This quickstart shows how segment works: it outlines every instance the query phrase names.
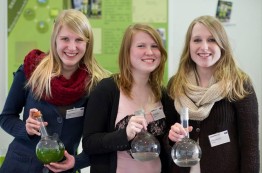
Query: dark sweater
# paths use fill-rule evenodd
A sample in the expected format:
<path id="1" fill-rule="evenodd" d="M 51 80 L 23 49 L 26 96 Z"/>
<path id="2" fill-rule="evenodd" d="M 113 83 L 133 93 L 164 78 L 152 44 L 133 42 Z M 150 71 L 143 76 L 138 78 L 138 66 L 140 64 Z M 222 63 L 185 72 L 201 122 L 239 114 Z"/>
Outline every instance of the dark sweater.
<path id="1" fill-rule="evenodd" d="M 92 173 L 115 173 L 117 166 L 117 151 L 122 151 L 130 149 L 130 143 L 127 139 L 126 129 L 115 131 L 115 122 L 118 110 L 120 92 L 116 84 L 112 78 L 108 78 L 101 81 L 90 95 L 89 100 L 86 111 L 86 116 L 84 126 L 83 146 L 83 150 L 90 155 L 91 166 L 90 171 Z M 163 96 L 161 100 L 164 108 L 164 112 L 166 116 L 172 116 L 175 110 L 172 102 L 165 92 L 163 92 Z M 162 167 L 162 172 L 166 172 L 165 169 L 167 168 L 169 161 L 166 159 L 170 159 L 162 149 L 160 155 Z M 162 147 L 162 136 L 157 137 L 160 141 Z M 131 167 L 126 169 L 132 169 Z"/>
<path id="2" fill-rule="evenodd" d="M 199 139 L 199 144 L 202 150 L 202 157 L 200 163 L 201 173 L 259 173 L 259 152 L 258 121 L 258 105 L 256 95 L 252 87 L 252 94 L 241 100 L 234 102 L 230 102 L 224 99 L 215 103 L 208 117 L 202 121 L 189 121 L 189 125 L 193 126 L 193 130 L 190 134 L 190 138 L 195 140 Z M 231 142 L 213 147 L 211 147 L 208 136 L 223 131 L 228 130 L 230 141 Z M 170 172 L 175 173 L 189 173 L 190 168 L 180 168 L 173 163 Z M 176 118 L 168 117 L 169 126 L 173 124 L 176 120 Z M 178 116 L 177 111 L 176 114 Z"/>

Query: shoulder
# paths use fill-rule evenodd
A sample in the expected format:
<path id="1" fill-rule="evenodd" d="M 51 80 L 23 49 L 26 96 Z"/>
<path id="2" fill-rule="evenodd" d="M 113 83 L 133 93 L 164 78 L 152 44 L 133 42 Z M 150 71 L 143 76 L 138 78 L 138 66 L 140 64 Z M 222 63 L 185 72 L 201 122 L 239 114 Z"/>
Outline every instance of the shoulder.
<path id="1" fill-rule="evenodd" d="M 245 111 L 245 109 L 251 109 L 249 108 L 256 109 L 257 111 L 258 107 L 258 102 L 255 90 L 253 84 L 249 81 L 244 84 L 244 86 L 243 86 L 247 93 L 244 97 L 244 98 L 237 100 L 233 101 L 234 104 L 241 108 Z"/>
<path id="2" fill-rule="evenodd" d="M 91 93 L 90 96 L 93 95 L 103 94 L 104 95 L 112 95 L 120 92 L 115 81 L 113 77 L 109 77 L 102 79 L 97 85 Z"/>
<path id="3" fill-rule="evenodd" d="M 108 90 L 112 90 L 117 88 L 117 85 L 113 77 L 108 77 L 103 79 L 98 83 L 96 88 L 104 89 Z"/>
<path id="4" fill-rule="evenodd" d="M 14 78 L 24 81 L 26 80 L 24 69 L 24 65 L 20 65 L 17 70 L 18 71 L 13 72 L 13 74 Z"/>
<path id="5" fill-rule="evenodd" d="M 164 99 L 168 96 L 167 92 L 167 89 L 164 87 L 161 88 L 162 98 L 160 99 Z"/>
<path id="6" fill-rule="evenodd" d="M 248 78 L 244 83 L 244 87 L 243 85 L 244 89 L 245 89 L 251 93 L 254 92 L 254 87 L 250 78 Z"/>
<path id="7" fill-rule="evenodd" d="M 24 94 L 27 95 L 27 94 L 30 89 L 26 87 L 25 86 L 27 81 L 26 80 L 25 74 L 24 71 L 24 67 L 22 64 L 13 74 L 13 78 L 11 86 L 9 90 L 8 98 L 10 97 L 12 102 L 13 102 L 15 101 L 13 100 L 15 97 L 17 102 L 18 101 L 24 98 Z M 10 104 L 12 105 L 14 103 Z"/>
<path id="8" fill-rule="evenodd" d="M 172 105 L 173 108 L 174 103 L 173 105 L 174 101 L 169 95 L 168 96 L 167 89 L 166 88 L 162 88 L 162 96 L 161 101 L 164 107 Z"/>
<path id="9" fill-rule="evenodd" d="M 106 107 L 109 105 L 112 106 L 113 101 L 114 103 L 118 101 L 119 99 L 120 94 L 120 90 L 118 89 L 117 85 L 112 77 L 108 77 L 101 80 L 91 92 L 89 97 L 88 104 L 89 107 L 92 107 L 98 104 L 101 106 Z"/>
<path id="10" fill-rule="evenodd" d="M 169 91 L 171 87 L 172 82 L 173 84 L 174 78 L 175 76 L 173 74 L 173 77 L 172 75 L 168 81 L 167 86 L 167 90 Z"/>

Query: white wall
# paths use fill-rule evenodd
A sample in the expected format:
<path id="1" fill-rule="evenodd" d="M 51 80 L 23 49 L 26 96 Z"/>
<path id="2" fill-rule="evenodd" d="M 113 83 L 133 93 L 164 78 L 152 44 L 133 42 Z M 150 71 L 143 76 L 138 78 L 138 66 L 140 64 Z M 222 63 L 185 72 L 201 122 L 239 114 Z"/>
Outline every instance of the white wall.
<path id="1" fill-rule="evenodd" d="M 0 39 L 1 37 L 0 42 L 0 76 L 1 81 L 0 94 L 0 110 L 1 112 L 5 101 L 5 100 L 7 93 L 7 69 L 7 1 L 0 1 Z M 7 134 L 0 128 L 0 147 L 2 147 L 7 148 L 12 138 L 11 136 Z"/>
<path id="2" fill-rule="evenodd" d="M 262 90 L 262 45 L 262 0 L 239 0 L 237 1 L 233 1 L 233 7 L 230 25 L 224 25 L 230 38 L 235 55 L 240 66 L 243 70 L 249 74 L 253 81 L 259 104 L 260 120 L 261 123 Z M 178 66 L 180 54 L 184 43 L 184 39 L 188 26 L 193 19 L 201 15 L 211 15 L 215 16 L 216 11 L 217 1 L 211 0 L 169 0 L 169 29 L 168 56 L 169 62 L 168 67 L 169 77 L 174 74 Z M 261 142 L 262 134 L 260 133 L 260 160 L 262 164 Z M 261 132 L 261 124 L 260 122 L 260 132 Z"/>
<path id="3" fill-rule="evenodd" d="M 5 100 L 4 99 L 6 95 L 7 87 L 7 65 L 6 55 L 7 55 L 7 16 L 7 2 L 3 1 L 1 1 L 0 4 L 0 24 L 1 22 L 0 29 L 0 59 L 1 63 L 0 68 L 1 69 L 0 74 L 0 78 L 2 82 L 0 92 L 0 107 L 2 110 L 3 105 Z"/>

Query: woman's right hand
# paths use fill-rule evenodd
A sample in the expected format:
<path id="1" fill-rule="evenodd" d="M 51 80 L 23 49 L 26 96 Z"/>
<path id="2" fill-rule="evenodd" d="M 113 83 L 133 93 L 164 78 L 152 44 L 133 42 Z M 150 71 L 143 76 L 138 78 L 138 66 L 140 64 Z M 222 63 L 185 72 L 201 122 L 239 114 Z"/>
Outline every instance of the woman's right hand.
<path id="1" fill-rule="evenodd" d="M 188 127 L 188 129 L 183 128 L 183 126 L 181 124 L 177 123 L 175 123 L 175 124 L 171 126 L 168 136 L 171 141 L 176 142 L 181 141 L 187 134 L 188 133 L 192 131 L 193 127 L 191 126 Z"/>
<path id="2" fill-rule="evenodd" d="M 75 158 L 72 154 L 71 156 L 67 151 L 64 151 L 64 153 L 65 159 L 63 161 L 59 162 L 52 162 L 49 164 L 45 164 L 46 167 L 50 170 L 54 172 L 62 172 L 73 168 L 75 164 Z"/>
<path id="3" fill-rule="evenodd" d="M 130 119 L 126 128 L 127 138 L 128 136 L 128 141 L 132 140 L 136 135 L 137 133 L 142 132 L 140 131 L 144 128 L 146 130 L 147 130 L 147 126 L 148 124 L 144 116 L 132 116 Z"/>
<path id="4" fill-rule="evenodd" d="M 26 130 L 27 132 L 30 136 L 32 135 L 36 135 L 40 136 L 42 134 L 39 131 L 41 123 L 32 115 L 37 112 L 38 112 L 38 110 L 34 108 L 30 109 L 28 118 L 27 118 L 25 126 L 26 126 Z M 44 122 L 45 127 L 47 124 L 47 122 Z"/>

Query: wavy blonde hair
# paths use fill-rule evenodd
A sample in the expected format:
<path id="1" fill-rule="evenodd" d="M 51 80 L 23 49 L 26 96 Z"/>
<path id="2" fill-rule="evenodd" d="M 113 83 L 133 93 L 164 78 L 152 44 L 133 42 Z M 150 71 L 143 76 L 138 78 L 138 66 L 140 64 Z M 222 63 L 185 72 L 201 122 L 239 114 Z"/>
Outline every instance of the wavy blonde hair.
<path id="1" fill-rule="evenodd" d="M 214 17 L 206 15 L 205 16 L 201 16 L 193 20 L 188 29 L 186 34 L 184 46 L 180 59 L 179 66 L 177 73 L 173 76 L 168 85 L 168 91 L 170 95 L 173 99 L 180 96 L 184 91 L 187 86 L 187 75 L 192 69 L 196 68 L 195 62 L 191 59 L 190 52 L 190 42 L 193 28 L 195 24 L 200 23 L 206 27 L 207 27 L 210 32 L 214 38 L 221 50 L 221 57 L 215 65 L 214 76 L 217 81 L 222 81 L 222 87 L 224 91 L 224 96 L 230 101 L 238 100 L 243 98 L 251 92 L 245 87 L 245 84 L 250 84 L 251 81 L 248 75 L 237 66 L 226 31 L 220 21 Z"/>
<path id="2" fill-rule="evenodd" d="M 156 43 L 161 53 L 161 60 L 159 66 L 150 74 L 149 79 L 149 83 L 154 95 L 156 101 L 161 99 L 162 94 L 161 90 L 163 86 L 163 78 L 165 66 L 165 63 L 167 59 L 167 53 L 165 49 L 161 38 L 159 34 L 154 28 L 147 24 L 143 24 L 137 23 L 138 24 L 131 25 L 126 29 L 124 34 L 120 48 L 119 57 L 118 56 L 119 62 L 119 66 L 120 72 L 119 74 L 115 74 L 114 77 L 118 85 L 118 87 L 122 89 L 122 90 L 125 94 L 126 95 L 131 98 L 131 91 L 133 80 L 134 80 L 132 74 L 131 69 L 130 50 L 133 38 L 136 33 L 141 31 L 150 35 L 150 36 Z"/>
<path id="3" fill-rule="evenodd" d="M 91 76 L 90 81 L 86 81 L 86 91 L 89 93 L 98 82 L 103 78 L 109 75 L 109 72 L 101 67 L 96 60 L 93 55 L 93 33 L 89 22 L 86 16 L 81 12 L 77 10 L 73 9 L 69 9 L 61 11 L 57 17 L 54 22 L 53 31 L 52 30 L 50 49 L 49 53 L 46 55 L 35 69 L 27 83 L 27 85 L 34 89 L 34 93 L 36 98 L 40 99 L 43 94 L 48 97 L 52 97 L 51 88 L 51 79 L 60 75 L 62 70 L 62 63 L 56 50 L 56 39 L 58 34 L 63 26 L 67 26 L 71 30 L 78 35 L 85 41 L 87 42 L 86 47 L 86 51 L 83 57 L 80 61 L 80 64 L 84 64 L 87 68 L 88 71 Z"/>

